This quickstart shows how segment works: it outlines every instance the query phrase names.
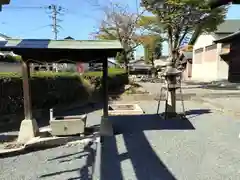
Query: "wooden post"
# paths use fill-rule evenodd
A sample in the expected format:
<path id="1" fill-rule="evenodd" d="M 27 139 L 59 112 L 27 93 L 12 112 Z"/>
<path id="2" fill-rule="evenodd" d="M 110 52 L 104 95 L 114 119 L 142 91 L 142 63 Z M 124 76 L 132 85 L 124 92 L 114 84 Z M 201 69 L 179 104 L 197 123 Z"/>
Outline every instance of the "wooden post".
<path id="1" fill-rule="evenodd" d="M 102 79 L 103 93 L 103 116 L 102 116 L 100 128 L 101 142 L 103 142 L 103 136 L 111 136 L 113 135 L 113 131 L 112 124 L 108 117 L 108 60 L 106 56 L 103 60 L 103 75 Z"/>
<path id="2" fill-rule="evenodd" d="M 103 117 L 106 118 L 108 117 L 108 61 L 106 57 L 103 62 L 103 74 L 102 81 L 103 85 L 102 83 L 103 89 Z"/>
<path id="3" fill-rule="evenodd" d="M 38 134 L 39 130 L 36 120 L 32 118 L 32 106 L 31 99 L 30 80 L 30 74 L 29 63 L 23 60 L 26 60 L 24 59 L 23 58 L 22 65 L 22 71 L 23 85 L 23 89 L 24 107 L 24 114 L 25 118 L 21 123 L 21 124 L 18 137 L 18 142 L 23 144 L 26 143 L 33 138 Z"/>
<path id="4" fill-rule="evenodd" d="M 32 118 L 32 109 L 31 98 L 30 81 L 30 74 L 29 63 L 28 63 L 24 61 L 22 63 L 22 70 L 23 86 L 23 90 L 24 106 L 24 111 L 25 119 L 27 120 L 31 120 Z"/>

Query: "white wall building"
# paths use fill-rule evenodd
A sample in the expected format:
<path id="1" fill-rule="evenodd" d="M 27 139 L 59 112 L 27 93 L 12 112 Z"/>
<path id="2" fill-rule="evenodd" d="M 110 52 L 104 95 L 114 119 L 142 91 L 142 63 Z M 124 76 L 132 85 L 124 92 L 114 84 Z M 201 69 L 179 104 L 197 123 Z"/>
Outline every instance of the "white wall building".
<path id="1" fill-rule="evenodd" d="M 200 35 L 197 40 L 193 47 L 193 55 L 192 72 L 192 76 L 191 80 L 200 81 L 210 81 L 227 79 L 228 77 L 228 64 L 224 61 L 223 61 L 219 55 L 222 49 L 221 44 L 215 44 L 214 41 L 221 38 L 225 37 L 239 30 L 240 28 L 240 20 L 226 20 L 225 22 L 220 25 L 214 33 L 204 34 Z"/>

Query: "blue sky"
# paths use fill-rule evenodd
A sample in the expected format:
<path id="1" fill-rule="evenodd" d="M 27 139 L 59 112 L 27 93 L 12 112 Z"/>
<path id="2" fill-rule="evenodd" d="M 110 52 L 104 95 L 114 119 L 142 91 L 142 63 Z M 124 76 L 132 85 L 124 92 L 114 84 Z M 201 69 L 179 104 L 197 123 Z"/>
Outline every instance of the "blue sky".
<path id="1" fill-rule="evenodd" d="M 0 12 L 1 17 L 0 22 L 0 32 L 7 35 L 11 37 L 20 38 L 54 38 L 52 29 L 49 25 L 53 22 L 52 21 L 49 16 L 47 8 L 43 8 L 53 4 L 55 4 L 64 8 L 65 10 L 64 15 L 58 17 L 63 21 L 60 24 L 62 28 L 59 33 L 59 39 L 71 36 L 76 39 L 89 39 L 91 33 L 95 31 L 98 26 L 100 20 L 102 16 L 101 12 L 91 5 L 92 4 L 98 0 L 95 0 L 31 0 L 11 0 L 11 4 L 4 6 L 2 12 Z M 227 17 L 229 19 L 240 19 L 240 6 L 234 5 L 229 10 Z M 132 11 L 136 11 L 136 0 L 119 0 L 120 2 L 128 4 Z M 107 0 L 100 0 L 100 4 L 107 3 Z M 138 48 L 138 53 L 142 54 L 142 49 Z M 164 53 L 168 52 L 167 51 L 165 46 Z M 89 1 L 93 2 L 90 5 Z"/>

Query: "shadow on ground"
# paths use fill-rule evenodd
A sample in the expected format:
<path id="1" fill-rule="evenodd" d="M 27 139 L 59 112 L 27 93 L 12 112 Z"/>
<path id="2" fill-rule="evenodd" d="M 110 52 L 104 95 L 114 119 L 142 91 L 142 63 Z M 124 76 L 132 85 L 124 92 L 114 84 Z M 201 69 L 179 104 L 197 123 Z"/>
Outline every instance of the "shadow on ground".
<path id="1" fill-rule="evenodd" d="M 52 177 L 54 180 L 54 176 L 64 174 L 62 173 L 77 172 L 79 173 L 79 176 L 70 178 L 67 180 L 92 180 L 93 178 L 93 173 L 95 159 L 96 153 L 96 147 L 94 147 L 94 143 L 92 141 L 85 146 L 84 147 L 82 151 L 76 153 L 70 154 L 65 155 L 56 157 L 48 160 L 49 161 L 54 161 L 56 160 L 60 162 L 58 163 L 66 163 L 79 159 L 85 158 L 85 164 L 80 168 L 78 168 L 67 170 L 41 175 L 39 178 L 43 178 L 43 179 L 47 177 Z M 77 154 L 77 158 L 76 156 Z"/>
<path id="2" fill-rule="evenodd" d="M 0 134 L 0 143 L 11 142 L 12 142 L 16 140 L 18 136 L 14 134 L 13 135 L 9 134 L 10 135 Z"/>
<path id="3" fill-rule="evenodd" d="M 143 180 L 149 179 L 150 180 L 156 179 L 173 180 L 178 180 L 174 176 L 168 169 L 168 168 L 161 160 L 152 147 L 144 133 L 145 131 L 160 130 L 194 130 L 195 128 L 187 118 L 166 120 L 162 119 L 159 115 L 151 114 L 146 114 L 142 115 L 114 116 L 110 116 L 109 119 L 112 122 L 115 135 L 111 137 L 104 137 L 102 143 L 99 145 L 98 154 L 93 146 L 92 142 L 84 147 L 82 151 L 76 153 L 55 157 L 47 161 L 57 161 L 60 163 L 66 163 L 82 158 L 86 159 L 84 165 L 78 168 L 46 174 L 40 176 L 39 178 L 52 177 L 54 180 L 54 176 L 77 171 L 80 175 L 77 177 L 69 178 L 69 180 L 75 180 L 79 179 L 84 180 L 92 180 L 96 175 L 101 180 L 122 180 L 126 177 L 134 179 Z M 116 140 L 116 134 L 122 134 L 125 147 L 127 151 L 123 153 L 119 154 L 117 146 L 121 145 Z M 206 109 L 198 109 L 194 110 L 187 111 L 187 115 L 192 115 L 210 113 L 210 111 Z M 129 172 L 126 165 L 121 166 L 123 161 L 128 162 L 125 160 L 130 160 L 129 165 L 132 165 L 134 172 L 129 174 Z M 100 159 L 101 164 L 96 164 L 96 158 Z M 97 168 L 101 172 L 96 172 Z M 93 175 L 94 170 L 95 168 L 95 173 Z"/>
<path id="4" fill-rule="evenodd" d="M 191 123 L 186 118 L 182 119 L 163 120 L 160 116 L 156 115 L 135 115 L 133 116 L 120 116 L 110 117 L 112 122 L 115 134 L 122 134 L 124 143 L 122 146 L 126 147 L 127 152 L 119 154 L 118 151 L 119 142 L 116 142 L 116 136 L 110 137 L 104 137 L 101 147 L 101 153 L 100 157 L 101 161 L 100 167 L 99 178 L 101 180 L 122 180 L 126 178 L 126 177 L 139 180 L 144 180 L 148 179 L 151 180 L 156 179 L 173 180 L 177 180 L 174 176 L 168 169 L 155 152 L 148 140 L 144 132 L 144 131 L 159 130 L 176 130 L 189 129 L 193 130 L 195 129 Z M 130 160 L 129 164 L 124 167 L 121 166 L 123 161 L 129 162 L 125 160 Z M 134 172 L 129 174 L 128 167 L 132 165 Z"/>
<path id="5" fill-rule="evenodd" d="M 76 115 L 87 114 L 103 108 L 103 103 L 101 102 L 98 102 L 94 103 L 89 103 L 83 106 L 73 108 L 66 110 L 60 109 L 56 109 L 54 113 L 56 117 L 57 116 L 61 116 Z M 10 123 L 6 123 L 4 126 L 0 126 L 0 133 L 11 132 L 15 132 L 19 131 L 20 126 L 21 122 L 24 118 L 23 119 L 23 115 L 20 115 L 15 121 Z M 45 110 L 43 111 L 42 111 L 40 116 L 33 116 L 36 120 L 38 124 L 39 128 L 44 127 L 49 125 L 50 115 L 49 110 Z M 67 106 L 66 108 L 68 108 Z"/>
<path id="6" fill-rule="evenodd" d="M 146 130 L 184 130 L 182 129 L 194 130 L 195 128 L 187 118 L 174 118 L 170 120 L 165 120 L 160 116 L 156 114 L 144 114 L 142 115 L 136 115 L 116 116 L 110 116 L 109 119 L 112 123 L 115 134 L 129 134 L 133 133 L 142 132 Z"/>
<path id="7" fill-rule="evenodd" d="M 58 104 L 53 105 L 58 107 L 54 109 L 54 110 L 57 116 L 70 115 L 76 114 L 77 115 L 93 112 L 93 111 L 98 110 L 103 108 L 103 104 L 102 95 L 103 93 L 101 87 L 100 89 L 99 89 L 93 94 L 94 98 L 87 103 L 78 106 L 76 101 L 72 102 L 67 106 L 62 107 L 62 102 L 58 102 Z M 3 119 L 3 114 L 0 118 L 0 133 L 7 132 L 12 132 L 19 131 L 19 129 L 21 122 L 24 118 L 24 116 L 23 111 L 19 113 L 11 115 L 4 115 Z M 39 127 L 44 127 L 49 125 L 50 115 L 49 111 L 50 110 L 45 107 L 44 106 L 39 116 L 38 114 L 33 111 L 33 118 L 35 118 L 37 122 Z M 119 100 L 120 96 L 124 93 L 124 86 L 123 86 L 117 89 L 116 88 L 109 91 L 109 101 Z M 69 106 L 74 106 L 70 109 Z M 79 102 L 80 105 L 83 102 Z"/>
<path id="8" fill-rule="evenodd" d="M 99 176 L 99 180 L 122 180 L 126 178 L 126 177 L 139 180 L 147 180 L 145 179 L 153 180 L 157 179 L 170 180 L 177 180 L 167 167 L 161 160 L 152 147 L 144 132 L 146 131 L 159 130 L 194 130 L 195 128 L 187 118 L 166 120 L 162 119 L 159 115 L 151 114 L 144 115 L 122 116 L 113 116 L 109 118 L 112 122 L 115 136 L 111 137 L 104 137 L 101 147 L 101 152 L 100 156 L 101 160 Z M 119 142 L 116 142 L 116 134 L 122 134 L 125 148 L 126 147 L 127 152 L 119 154 L 118 152 Z M 185 113 L 188 115 L 199 115 L 212 112 L 208 109 L 196 109 L 194 110 L 190 110 Z M 128 162 L 125 160 L 130 160 L 129 164 L 122 168 L 122 162 Z M 129 170 L 128 168 L 132 165 L 134 172 L 129 174 Z"/>
<path id="9" fill-rule="evenodd" d="M 209 109 L 191 109 L 193 110 L 189 110 L 185 112 L 185 115 L 188 116 L 188 119 L 196 117 L 204 114 L 209 114 L 213 112 Z"/>

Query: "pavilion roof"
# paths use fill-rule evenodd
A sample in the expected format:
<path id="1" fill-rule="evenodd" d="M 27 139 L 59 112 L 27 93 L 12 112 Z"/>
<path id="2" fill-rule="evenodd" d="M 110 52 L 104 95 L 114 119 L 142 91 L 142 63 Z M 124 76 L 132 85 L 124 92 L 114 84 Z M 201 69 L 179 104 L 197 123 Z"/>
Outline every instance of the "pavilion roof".
<path id="1" fill-rule="evenodd" d="M 74 61 L 82 61 L 84 62 L 99 58 L 100 59 L 106 57 L 115 57 L 117 52 L 122 51 L 122 47 L 120 41 L 104 40 L 61 40 L 39 39 L 9 39 L 5 41 L 0 41 L 0 50 L 5 51 L 12 51 L 16 54 L 21 55 L 25 59 L 33 59 L 35 60 L 51 62 L 63 59 L 67 60 L 66 59 Z"/>

